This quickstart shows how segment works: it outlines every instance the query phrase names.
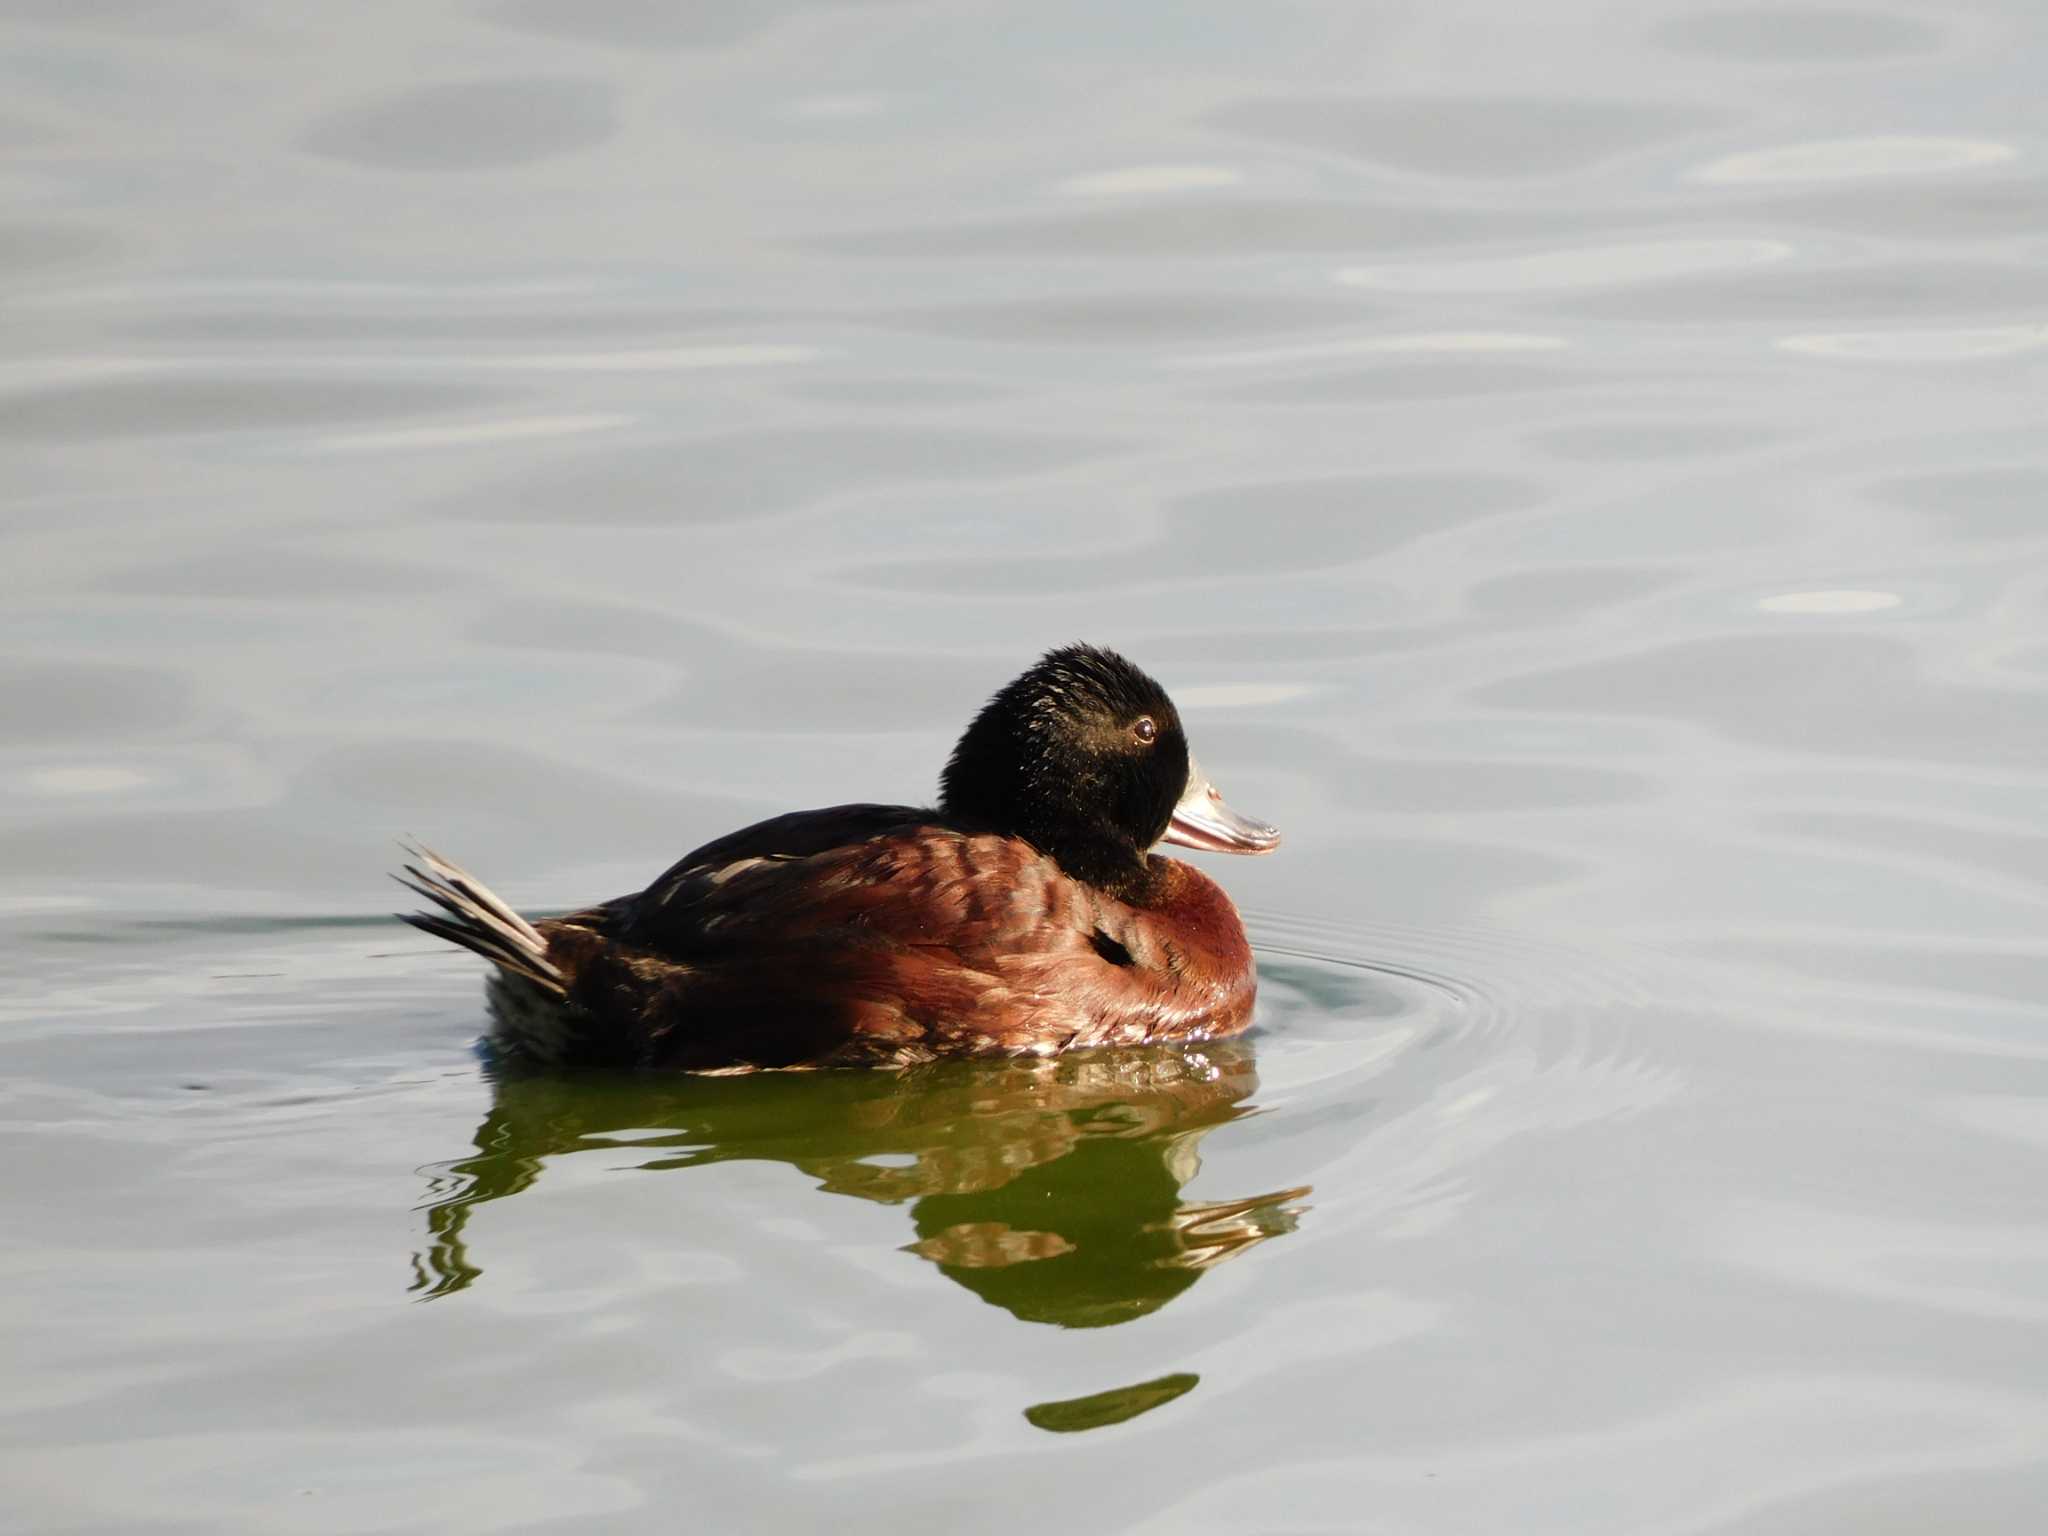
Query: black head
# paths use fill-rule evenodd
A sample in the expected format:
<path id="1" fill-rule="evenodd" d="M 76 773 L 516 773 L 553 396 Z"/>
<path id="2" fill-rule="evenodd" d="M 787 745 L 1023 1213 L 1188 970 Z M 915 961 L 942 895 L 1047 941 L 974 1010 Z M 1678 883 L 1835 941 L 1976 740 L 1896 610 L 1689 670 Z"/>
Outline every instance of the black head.
<path id="1" fill-rule="evenodd" d="M 1145 853 L 1163 837 L 1190 778 L 1190 754 L 1179 716 L 1163 689 L 1137 666 L 1113 652 L 1081 644 L 1054 650 L 992 697 L 961 737 L 941 777 L 941 807 L 956 819 L 1024 838 L 1055 859 L 1068 874 L 1115 891 L 1145 878 Z"/>

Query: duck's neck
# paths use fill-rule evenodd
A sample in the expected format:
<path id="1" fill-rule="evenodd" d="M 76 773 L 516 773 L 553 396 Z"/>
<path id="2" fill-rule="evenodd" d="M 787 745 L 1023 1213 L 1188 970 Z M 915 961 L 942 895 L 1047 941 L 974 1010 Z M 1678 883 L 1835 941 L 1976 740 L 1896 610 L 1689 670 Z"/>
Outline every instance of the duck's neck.
<path id="1" fill-rule="evenodd" d="M 1108 838 L 1083 840 L 1064 838 L 1051 842 L 1030 839 L 1053 858 L 1065 874 L 1132 906 L 1147 906 L 1160 877 L 1155 862 L 1127 842 Z"/>
<path id="2" fill-rule="evenodd" d="M 1104 820 L 1089 822 L 1069 817 L 1043 829 L 1019 828 L 1020 834 L 1051 857 L 1067 875 L 1131 906 L 1153 906 L 1170 861 L 1150 857 L 1127 833 Z"/>
<path id="3" fill-rule="evenodd" d="M 1028 817 L 1021 825 L 1015 818 L 979 815 L 956 799 L 941 801 L 941 812 L 958 824 L 1021 838 L 1051 858 L 1066 875 L 1131 905 L 1145 906 L 1160 878 L 1159 861 L 1151 859 L 1124 834 L 1104 824 L 1084 824 L 1065 817 L 1052 824 L 1034 824 Z"/>

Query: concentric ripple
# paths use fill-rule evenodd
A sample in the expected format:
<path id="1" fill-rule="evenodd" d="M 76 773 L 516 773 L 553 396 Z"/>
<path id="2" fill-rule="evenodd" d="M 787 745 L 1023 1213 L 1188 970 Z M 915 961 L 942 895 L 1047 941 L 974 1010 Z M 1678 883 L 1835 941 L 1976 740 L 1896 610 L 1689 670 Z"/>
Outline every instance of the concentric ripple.
<path id="1" fill-rule="evenodd" d="M 1679 1092 L 1680 1063 L 1659 1045 L 1650 988 L 1626 965 L 1503 930 L 1335 921 L 1324 918 L 1256 912 L 1249 915 L 1261 970 L 1260 1015 L 1255 1033 L 1263 1107 L 1274 1112 L 1258 1129 L 1265 1138 L 1285 1142 L 1303 1178 L 1331 1196 L 1317 1202 L 1316 1222 L 1363 1223 L 1381 1233 L 1450 1218 L 1483 1161 L 1509 1141 L 1632 1117 Z"/>

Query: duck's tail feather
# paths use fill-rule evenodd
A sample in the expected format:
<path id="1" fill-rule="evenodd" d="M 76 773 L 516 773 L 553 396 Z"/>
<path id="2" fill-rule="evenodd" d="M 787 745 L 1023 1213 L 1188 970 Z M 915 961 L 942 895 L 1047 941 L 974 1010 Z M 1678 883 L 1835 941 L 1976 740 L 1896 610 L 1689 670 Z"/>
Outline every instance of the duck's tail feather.
<path id="1" fill-rule="evenodd" d="M 521 976 L 558 997 L 567 997 L 567 982 L 561 970 L 548 958 L 548 939 L 472 875 L 421 845 L 400 845 L 419 862 L 405 864 L 406 875 L 392 875 L 398 883 L 426 898 L 449 915 L 421 912 L 396 914 L 403 920 L 420 929 L 475 952 L 507 972 Z"/>

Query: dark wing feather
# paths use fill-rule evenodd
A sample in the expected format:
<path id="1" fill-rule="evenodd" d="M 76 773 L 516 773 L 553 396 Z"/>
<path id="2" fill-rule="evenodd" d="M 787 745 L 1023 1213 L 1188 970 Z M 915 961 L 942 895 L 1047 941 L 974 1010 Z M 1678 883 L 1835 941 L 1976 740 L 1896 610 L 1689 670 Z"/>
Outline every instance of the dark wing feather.
<path id="1" fill-rule="evenodd" d="M 858 803 L 781 815 L 747 826 L 707 843 L 684 855 L 642 893 L 642 901 L 661 902 L 670 890 L 696 872 L 723 866 L 744 859 L 770 857 L 802 858 L 867 841 L 875 837 L 924 825 L 940 826 L 945 824 L 936 812 L 909 807 Z"/>
<path id="2" fill-rule="evenodd" d="M 850 860 L 859 861 L 878 839 L 899 837 L 941 825 L 932 812 L 897 806 L 855 804 L 780 816 L 741 829 L 691 851 L 639 894 L 617 918 L 618 930 L 629 942 L 676 955 L 700 953 L 719 922 L 759 929 L 763 924 L 786 920 L 790 903 L 805 905 L 805 897 L 824 893 L 827 877 Z M 728 948 L 738 928 L 730 927 L 711 947 Z M 772 877 L 743 878 L 765 868 L 776 871 Z"/>

